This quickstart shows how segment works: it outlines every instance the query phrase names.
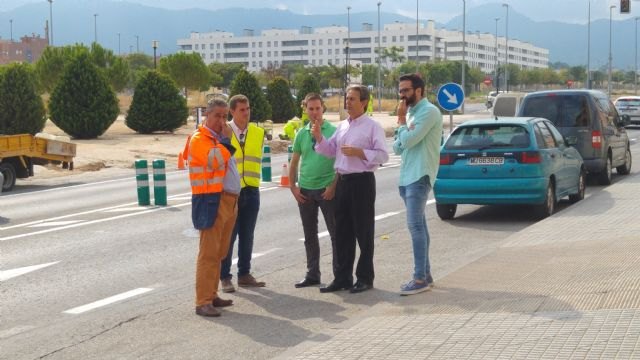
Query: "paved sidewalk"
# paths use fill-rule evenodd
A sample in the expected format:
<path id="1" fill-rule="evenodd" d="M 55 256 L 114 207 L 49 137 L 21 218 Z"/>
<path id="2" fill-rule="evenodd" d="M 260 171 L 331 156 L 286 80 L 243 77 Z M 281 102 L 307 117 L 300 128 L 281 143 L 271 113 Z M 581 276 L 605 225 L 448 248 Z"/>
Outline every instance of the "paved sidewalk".
<path id="1" fill-rule="evenodd" d="M 310 359 L 551 359 L 640 359 L 640 224 L 638 210 L 640 206 L 640 173 L 619 178 L 614 185 L 604 188 L 583 201 L 508 238 L 498 250 L 436 281 L 436 287 L 430 292 L 404 298 L 397 306 L 384 309 L 348 328 L 337 331 L 330 340 L 320 343 L 306 342 L 284 353 L 283 358 Z"/>

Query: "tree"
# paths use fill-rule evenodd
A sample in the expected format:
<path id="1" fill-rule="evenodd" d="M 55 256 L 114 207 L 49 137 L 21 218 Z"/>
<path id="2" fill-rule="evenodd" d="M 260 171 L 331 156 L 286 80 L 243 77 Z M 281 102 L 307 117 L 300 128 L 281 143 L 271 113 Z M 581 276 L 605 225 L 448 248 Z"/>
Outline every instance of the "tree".
<path id="1" fill-rule="evenodd" d="M 212 85 L 217 87 L 228 88 L 231 84 L 233 80 L 242 69 L 244 69 L 244 65 L 239 63 L 219 63 L 215 62 L 208 65 L 209 71 L 214 75 L 219 75 L 220 77 L 212 78 Z"/>
<path id="2" fill-rule="evenodd" d="M 208 89 L 211 81 L 211 73 L 198 53 L 193 53 L 189 54 L 180 52 L 161 58 L 159 68 L 161 73 L 167 74 L 181 88 L 185 88 L 185 95 L 188 90 L 204 90 Z"/>
<path id="3" fill-rule="evenodd" d="M 260 87 L 259 86 L 256 78 L 246 70 L 241 69 L 231 84 L 230 94 L 231 96 L 239 94 L 245 95 L 249 99 L 251 108 L 251 121 L 263 121 L 271 117 L 271 107 L 267 101 Z"/>
<path id="4" fill-rule="evenodd" d="M 0 74 L 0 133 L 5 135 L 25 133 L 36 134 L 42 130 L 46 121 L 44 104 L 37 91 L 35 78 L 31 65 L 15 63 L 7 66 Z"/>
<path id="5" fill-rule="evenodd" d="M 147 134 L 158 131 L 165 131 L 172 132 L 186 123 L 188 112 L 186 101 L 181 95 L 179 90 L 175 84 L 167 75 L 161 74 L 155 71 L 148 71 L 136 86 L 131 106 L 125 120 L 125 125 L 135 131 L 139 133 Z"/>
<path id="6" fill-rule="evenodd" d="M 568 69 L 568 74 L 571 80 L 578 82 L 584 82 L 586 79 L 586 67 L 584 66 L 573 66 Z"/>
<path id="7" fill-rule="evenodd" d="M 391 67 L 395 67 L 395 63 L 401 63 L 405 60 L 405 56 L 403 54 L 405 48 L 398 46 L 392 46 L 388 48 L 383 48 L 380 52 L 378 48 L 374 51 L 379 54 L 381 61 L 387 62 L 387 68 L 389 68 L 389 60 L 391 63 Z"/>
<path id="8" fill-rule="evenodd" d="M 283 123 L 294 117 L 296 114 L 296 107 L 287 80 L 281 77 L 278 77 L 271 81 L 267 87 L 267 99 L 272 109 L 272 120 L 277 123 Z"/>
<path id="9" fill-rule="evenodd" d="M 82 45 L 78 44 L 62 47 L 48 47 L 44 50 L 43 54 L 36 64 L 36 72 L 39 84 L 42 90 L 50 93 L 56 86 L 66 66 L 78 55 L 82 53 L 88 53 L 92 61 L 105 76 L 115 91 L 121 91 L 130 83 L 130 71 L 128 63 L 121 58 L 114 55 L 113 51 L 104 48 L 98 44 L 93 43 L 90 49 Z"/>
<path id="10" fill-rule="evenodd" d="M 83 139 L 95 138 L 103 134 L 117 118 L 119 110 L 118 101 L 113 90 L 104 76 L 92 62 L 88 54 L 81 53 L 67 65 L 61 79 L 52 94 L 49 104 L 51 119 L 57 126 L 68 134 L 76 138 Z"/>
<path id="11" fill-rule="evenodd" d="M 297 93 L 297 99 L 296 104 L 297 108 L 296 110 L 298 117 L 302 117 L 302 102 L 308 93 L 312 93 L 321 94 L 321 90 L 316 78 L 310 75 L 304 75 L 302 81 L 302 83 Z"/>

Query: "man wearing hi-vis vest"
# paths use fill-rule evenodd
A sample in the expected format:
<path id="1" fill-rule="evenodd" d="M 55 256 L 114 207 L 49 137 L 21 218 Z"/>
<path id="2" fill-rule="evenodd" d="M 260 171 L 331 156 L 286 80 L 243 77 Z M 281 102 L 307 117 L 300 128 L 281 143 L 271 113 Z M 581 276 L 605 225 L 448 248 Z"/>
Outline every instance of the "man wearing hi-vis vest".
<path id="1" fill-rule="evenodd" d="M 237 264 L 238 270 L 238 287 L 265 287 L 265 282 L 257 281 L 251 274 L 251 262 L 255 228 L 260 205 L 260 198 L 259 189 L 261 174 L 262 151 L 264 136 L 264 130 L 256 125 L 250 123 L 250 106 L 249 99 L 243 95 L 235 95 L 230 100 L 230 111 L 233 118 L 229 124 L 233 130 L 231 142 L 237 150 L 234 155 L 241 182 L 242 189 L 238 201 L 238 216 L 231 236 L 229 250 L 227 256 L 222 263 L 221 271 L 222 291 L 228 293 L 235 291 L 232 281 L 231 268 L 233 256 L 233 246 L 237 235 L 238 238 L 238 260 Z"/>
<path id="2" fill-rule="evenodd" d="M 200 239 L 196 273 L 196 315 L 214 317 L 220 316 L 219 308 L 232 305 L 232 301 L 222 299 L 217 296 L 221 263 L 227 254 L 232 231 L 235 224 L 237 212 L 237 200 L 241 190 L 240 179 L 233 155 L 236 150 L 231 144 L 232 130 L 226 121 L 228 113 L 228 105 L 224 100 L 214 99 L 209 103 L 205 113 L 207 119 L 193 134 L 187 142 L 185 149 L 188 158 L 189 174 L 192 191 L 192 220 L 194 227 L 200 231 Z"/>

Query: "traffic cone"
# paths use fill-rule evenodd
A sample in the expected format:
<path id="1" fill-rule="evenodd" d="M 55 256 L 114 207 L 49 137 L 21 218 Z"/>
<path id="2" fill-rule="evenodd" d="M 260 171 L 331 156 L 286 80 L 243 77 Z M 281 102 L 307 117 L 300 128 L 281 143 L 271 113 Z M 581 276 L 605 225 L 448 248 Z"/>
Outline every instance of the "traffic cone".
<path id="1" fill-rule="evenodd" d="M 280 180 L 280 186 L 283 187 L 290 187 L 290 183 L 289 178 L 287 165 L 285 162 L 282 167 L 282 174 Z"/>
<path id="2" fill-rule="evenodd" d="M 180 170 L 184 170 L 185 168 L 184 160 L 182 152 L 180 152 L 178 156 L 178 169 Z"/>

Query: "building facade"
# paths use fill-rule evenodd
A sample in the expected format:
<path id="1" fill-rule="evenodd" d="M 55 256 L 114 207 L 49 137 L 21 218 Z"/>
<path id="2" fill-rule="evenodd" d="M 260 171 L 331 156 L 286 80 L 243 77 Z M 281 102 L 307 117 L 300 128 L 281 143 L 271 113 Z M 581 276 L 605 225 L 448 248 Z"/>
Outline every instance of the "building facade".
<path id="1" fill-rule="evenodd" d="M 416 24 L 402 23 L 385 24 L 379 40 L 377 30 L 370 24 L 364 23 L 360 31 L 351 31 L 345 26 L 335 26 L 316 28 L 304 27 L 299 30 L 285 29 L 262 30 L 258 36 L 253 30 L 245 29 L 241 37 L 229 32 L 219 31 L 204 33 L 192 32 L 189 38 L 177 40 L 179 51 L 199 54 L 207 64 L 214 62 L 227 63 L 243 63 L 250 72 L 290 64 L 299 64 L 316 66 L 331 65 L 343 65 L 349 60 L 359 61 L 363 64 L 375 64 L 377 60 L 376 50 L 379 46 L 383 49 L 395 46 L 402 49 L 401 54 L 408 60 L 423 62 L 428 62 L 440 59 L 444 60 L 461 61 L 463 52 L 462 32 L 435 28 L 433 21 L 429 21 L 426 26 L 420 25 L 416 34 Z M 493 72 L 496 66 L 504 63 L 507 40 L 503 37 L 496 38 L 493 34 L 467 33 L 465 38 L 466 46 L 466 60 L 470 67 L 476 67 L 488 74 Z M 549 50 L 514 39 L 508 39 L 508 62 L 524 69 L 547 68 L 549 60 Z M 382 61 L 382 66 L 392 68 L 398 65 L 388 58 Z"/>
<path id="2" fill-rule="evenodd" d="M 24 36 L 20 38 L 20 42 L 9 40 L 0 39 L 0 65 L 8 64 L 14 62 L 34 63 L 39 59 L 49 42 L 47 37 L 43 38 L 40 35 L 32 34 L 32 36 Z"/>

